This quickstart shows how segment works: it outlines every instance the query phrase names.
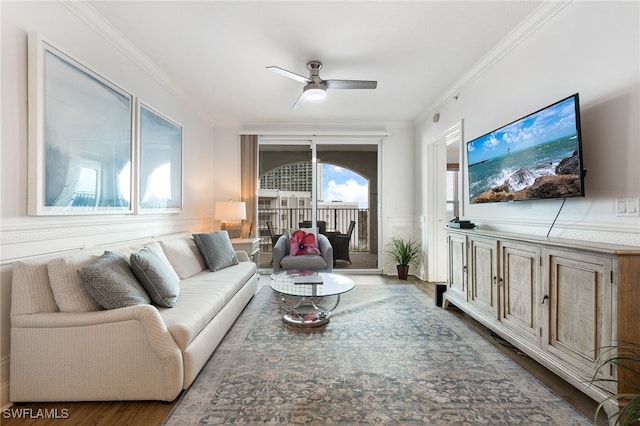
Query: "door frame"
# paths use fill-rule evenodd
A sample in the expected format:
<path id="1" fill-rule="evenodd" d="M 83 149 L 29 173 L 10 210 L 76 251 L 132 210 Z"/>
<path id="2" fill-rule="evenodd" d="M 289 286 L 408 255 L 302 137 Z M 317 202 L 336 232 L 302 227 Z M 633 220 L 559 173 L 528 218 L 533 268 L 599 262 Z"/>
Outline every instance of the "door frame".
<path id="1" fill-rule="evenodd" d="M 377 163 L 376 165 L 378 177 L 377 188 L 378 198 L 376 207 L 369 205 L 370 212 L 375 209 L 377 216 L 377 233 L 378 237 L 377 246 L 377 268 L 367 269 L 350 269 L 348 273 L 381 273 L 383 261 L 383 246 L 381 237 L 382 233 L 382 199 L 381 195 L 382 177 L 382 163 L 381 159 L 382 145 L 382 141 L 386 135 L 358 135 L 339 136 L 289 136 L 267 135 L 258 137 L 258 152 L 260 145 L 286 145 L 309 146 L 312 152 L 311 159 L 313 165 L 312 170 L 312 192 L 311 197 L 312 207 L 312 220 L 315 224 L 317 220 L 317 169 L 315 166 L 317 163 L 317 145 L 335 145 L 342 146 L 365 145 L 375 145 L 377 150 Z"/>
<path id="2" fill-rule="evenodd" d="M 458 195 L 460 202 L 459 208 L 460 216 L 464 215 L 464 165 L 465 153 L 463 147 L 463 120 L 457 123 L 436 137 L 427 147 L 427 192 L 426 196 L 427 204 L 426 214 L 427 234 L 427 282 L 447 282 L 447 254 L 446 227 L 447 223 L 446 210 L 447 199 L 446 195 L 447 147 L 453 144 L 459 144 L 458 161 L 460 165 L 460 170 L 458 174 Z"/>

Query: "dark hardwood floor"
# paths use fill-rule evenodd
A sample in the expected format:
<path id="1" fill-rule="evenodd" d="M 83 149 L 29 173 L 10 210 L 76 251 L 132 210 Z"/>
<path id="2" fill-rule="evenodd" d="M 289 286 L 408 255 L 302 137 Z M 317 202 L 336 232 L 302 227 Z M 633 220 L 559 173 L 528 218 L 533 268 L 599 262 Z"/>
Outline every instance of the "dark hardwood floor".
<path id="1" fill-rule="evenodd" d="M 2 412 L 0 419 L 0 424 L 8 426 L 21 425 L 33 425 L 37 426 L 52 425 L 102 425 L 107 426 L 118 425 L 147 426 L 160 425 L 178 400 L 171 403 L 154 401 L 92 402 L 31 403 L 16 405 Z M 532 375 L 550 388 L 587 417 L 593 419 L 597 404 L 581 392 L 535 361 L 496 338 L 485 327 L 456 308 L 448 310 L 463 320 L 468 326 L 525 369 Z M 414 284 L 432 298 L 435 298 L 435 285 L 410 277 L 409 282 Z M 383 282 L 390 285 L 404 284 L 408 281 L 401 281 L 394 277 L 384 277 Z M 606 416 L 600 415 L 597 424 L 606 424 Z M 20 414 L 23 418 L 17 419 Z"/>

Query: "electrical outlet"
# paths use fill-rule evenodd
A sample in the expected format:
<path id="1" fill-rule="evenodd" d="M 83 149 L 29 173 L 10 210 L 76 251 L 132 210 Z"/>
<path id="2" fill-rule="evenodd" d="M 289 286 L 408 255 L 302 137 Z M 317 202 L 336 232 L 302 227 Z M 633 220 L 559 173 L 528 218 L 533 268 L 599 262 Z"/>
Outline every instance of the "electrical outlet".
<path id="1" fill-rule="evenodd" d="M 639 198 L 617 198 L 616 201 L 616 216 L 621 217 L 634 217 L 640 216 L 640 202 Z"/>

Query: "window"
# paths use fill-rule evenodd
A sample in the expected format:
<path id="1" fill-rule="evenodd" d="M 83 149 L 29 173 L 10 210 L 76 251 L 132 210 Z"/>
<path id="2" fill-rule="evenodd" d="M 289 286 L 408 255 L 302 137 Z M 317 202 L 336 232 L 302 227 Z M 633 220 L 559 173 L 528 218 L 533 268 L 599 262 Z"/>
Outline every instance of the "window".
<path id="1" fill-rule="evenodd" d="M 182 127 L 141 103 L 139 107 L 140 135 L 140 212 L 173 211 L 180 211 L 182 207 Z"/>
<path id="2" fill-rule="evenodd" d="M 458 176 L 459 172 L 456 170 L 447 170 L 447 219 L 454 217 L 459 217 L 458 180 Z"/>

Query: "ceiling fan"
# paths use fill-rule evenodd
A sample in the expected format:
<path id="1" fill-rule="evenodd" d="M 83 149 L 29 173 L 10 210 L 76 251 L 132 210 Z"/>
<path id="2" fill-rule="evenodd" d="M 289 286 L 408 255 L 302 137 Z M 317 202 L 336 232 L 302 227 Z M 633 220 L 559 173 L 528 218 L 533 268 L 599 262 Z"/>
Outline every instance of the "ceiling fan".
<path id="1" fill-rule="evenodd" d="M 306 84 L 303 89 L 303 91 L 298 98 L 292 108 L 294 110 L 298 108 L 307 101 L 311 101 L 320 100 L 325 98 L 327 89 L 376 89 L 377 85 L 377 81 L 354 80 L 324 80 L 320 78 L 319 71 L 322 67 L 322 63 L 314 60 L 307 63 L 306 67 L 309 71 L 309 77 L 303 76 L 276 66 L 267 66 L 266 68 L 278 73 L 284 76 Z"/>

